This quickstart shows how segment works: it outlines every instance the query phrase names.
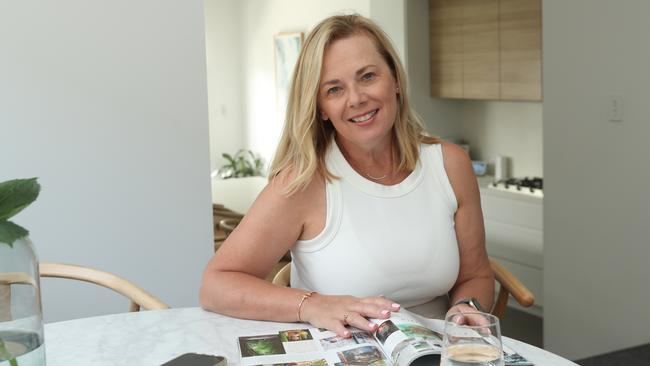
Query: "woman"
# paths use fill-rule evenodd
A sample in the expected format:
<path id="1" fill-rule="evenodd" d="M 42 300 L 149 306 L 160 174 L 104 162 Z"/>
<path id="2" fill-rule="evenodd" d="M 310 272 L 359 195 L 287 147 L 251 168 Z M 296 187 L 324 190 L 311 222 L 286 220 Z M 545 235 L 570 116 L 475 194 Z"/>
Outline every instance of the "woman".
<path id="1" fill-rule="evenodd" d="M 445 312 L 476 311 L 479 303 L 492 305 L 494 281 L 485 250 L 483 224 L 478 189 L 468 156 L 457 146 L 425 135 L 421 124 L 409 106 L 404 69 L 386 35 L 372 21 L 357 15 L 326 18 L 307 37 L 295 68 L 283 134 L 271 168 L 270 181 L 242 221 L 209 263 L 204 273 L 200 299 L 205 309 L 237 317 L 287 322 L 302 321 L 349 336 L 346 325 L 372 331 L 377 327 L 366 318 L 386 318 L 402 306 L 428 317 L 444 317 Z M 281 288 L 262 280 L 288 249 L 293 253 L 291 288 Z"/>

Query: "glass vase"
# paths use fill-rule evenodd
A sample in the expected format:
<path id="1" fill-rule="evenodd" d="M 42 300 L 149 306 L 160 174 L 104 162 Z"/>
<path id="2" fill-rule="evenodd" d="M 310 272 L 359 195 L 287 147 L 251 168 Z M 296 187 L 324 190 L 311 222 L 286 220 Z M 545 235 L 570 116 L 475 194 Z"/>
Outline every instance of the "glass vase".
<path id="1" fill-rule="evenodd" d="M 45 353 L 39 274 L 37 257 L 31 241 L 27 237 L 17 240 L 11 245 L 0 243 L 0 366 L 28 366 L 45 365 Z"/>

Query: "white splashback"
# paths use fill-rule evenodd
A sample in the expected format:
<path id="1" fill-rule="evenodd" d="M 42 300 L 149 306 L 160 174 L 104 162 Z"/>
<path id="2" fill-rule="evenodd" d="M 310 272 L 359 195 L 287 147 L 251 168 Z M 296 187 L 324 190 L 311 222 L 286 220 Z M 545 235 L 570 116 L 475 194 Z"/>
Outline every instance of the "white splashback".
<path id="1" fill-rule="evenodd" d="M 476 160 L 484 160 L 490 164 L 490 172 L 494 171 L 493 163 L 498 154 L 509 158 L 508 172 L 511 177 L 543 176 L 543 143 L 542 104 L 537 102 L 487 101 L 472 101 L 463 101 L 459 108 L 459 136 L 466 140 L 470 145 L 472 158 Z"/>

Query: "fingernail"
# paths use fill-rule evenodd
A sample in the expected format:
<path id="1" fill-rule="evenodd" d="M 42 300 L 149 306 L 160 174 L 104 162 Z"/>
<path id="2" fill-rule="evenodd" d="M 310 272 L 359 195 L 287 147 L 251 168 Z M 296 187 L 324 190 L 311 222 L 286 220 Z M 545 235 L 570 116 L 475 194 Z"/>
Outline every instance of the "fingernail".
<path id="1" fill-rule="evenodd" d="M 389 313 L 389 311 L 387 310 L 382 310 L 381 313 L 383 315 L 388 315 Z"/>
<path id="2" fill-rule="evenodd" d="M 400 308 L 400 305 L 396 303 L 393 303 L 392 306 L 394 308 Z"/>
<path id="3" fill-rule="evenodd" d="M 343 336 L 347 338 L 348 337 L 350 337 L 351 333 L 348 331 L 344 331 Z"/>
<path id="4" fill-rule="evenodd" d="M 369 326 L 371 330 L 374 330 L 377 325 L 375 323 L 371 322 L 367 324 L 369 325 L 367 326 Z"/>

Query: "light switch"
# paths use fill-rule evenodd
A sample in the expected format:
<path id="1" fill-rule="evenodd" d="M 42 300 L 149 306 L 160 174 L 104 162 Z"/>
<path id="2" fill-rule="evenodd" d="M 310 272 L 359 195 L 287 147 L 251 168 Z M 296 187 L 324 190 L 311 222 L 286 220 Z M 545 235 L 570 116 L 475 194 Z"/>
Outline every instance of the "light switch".
<path id="1" fill-rule="evenodd" d="M 624 105 L 623 100 L 623 96 L 619 94 L 613 94 L 608 96 L 608 106 L 609 122 L 622 122 L 623 120 Z"/>

